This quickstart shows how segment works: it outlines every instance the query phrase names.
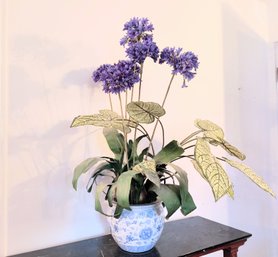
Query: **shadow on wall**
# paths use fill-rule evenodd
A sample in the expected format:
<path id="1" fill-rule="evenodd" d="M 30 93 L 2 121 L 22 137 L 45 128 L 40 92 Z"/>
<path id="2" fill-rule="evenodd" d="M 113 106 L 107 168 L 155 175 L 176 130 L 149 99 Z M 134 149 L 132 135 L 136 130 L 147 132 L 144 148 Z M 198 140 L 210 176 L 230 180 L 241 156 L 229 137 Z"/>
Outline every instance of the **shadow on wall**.
<path id="1" fill-rule="evenodd" d="M 66 87 L 73 85 L 80 86 L 88 85 L 94 87 L 96 86 L 93 82 L 90 75 L 91 75 L 92 72 L 88 69 L 87 69 L 83 68 L 85 69 L 73 70 L 71 71 L 66 74 L 65 75 L 62 80 L 62 84 L 65 88 Z"/>
<path id="2" fill-rule="evenodd" d="M 84 152 L 89 151 L 88 143 L 83 136 L 70 129 L 68 121 L 62 121 L 40 135 L 24 134 L 11 140 L 9 146 L 12 156 L 16 156 L 15 162 L 22 161 L 22 171 L 29 177 L 25 181 L 14 186 L 9 196 L 9 207 L 8 216 L 10 225 L 17 224 L 16 229 L 12 229 L 9 234 L 10 242 L 16 239 L 22 242 L 22 248 L 26 247 L 32 250 L 32 244 L 38 247 L 45 247 L 45 241 L 49 246 L 63 243 L 74 240 L 78 237 L 83 238 L 89 237 L 95 229 L 96 223 L 103 229 L 108 231 L 108 227 L 103 217 L 96 217 L 92 218 L 94 210 L 94 206 L 91 195 L 84 190 L 79 190 L 78 194 L 72 188 L 71 183 L 73 168 L 69 161 L 75 153 L 72 149 L 76 149 L 75 145 L 79 144 L 84 147 L 78 150 Z M 103 233 L 103 231 L 98 231 L 98 233 Z"/>
<path id="3" fill-rule="evenodd" d="M 82 156 L 82 159 L 94 151 L 93 146 L 94 140 L 98 142 L 96 137 L 92 136 L 98 129 L 93 127 L 76 130 L 69 128 L 75 112 L 87 112 L 91 106 L 92 99 L 97 99 L 97 90 L 91 88 L 94 84 L 88 85 L 91 73 L 87 68 L 71 71 L 64 74 L 59 74 L 59 69 L 52 71 L 47 68 L 42 59 L 33 61 L 30 67 L 23 64 L 14 65 L 10 66 L 10 109 L 9 124 L 10 129 L 9 142 L 9 161 L 10 165 L 9 178 L 8 236 L 9 249 L 16 251 L 31 250 L 72 241 L 78 238 L 85 238 L 97 233 L 102 234 L 109 229 L 104 217 L 95 214 L 92 196 L 82 189 L 77 193 L 72 189 L 71 181 L 74 167 Z M 42 72 L 43 76 L 36 73 L 33 77 L 33 66 Z M 52 84 L 48 83 L 48 76 L 53 77 L 53 73 L 55 79 Z M 32 59 L 32 53 L 24 58 Z"/>
<path id="4" fill-rule="evenodd" d="M 277 128 L 277 123 L 275 124 L 277 113 L 270 105 L 271 93 L 271 84 L 268 71 L 269 67 L 269 46 L 267 42 L 241 20 L 239 16 L 234 12 L 230 6 L 223 4 L 222 8 L 223 32 L 223 55 L 224 77 L 225 125 L 226 137 L 231 139 L 247 156 L 246 163 L 251 167 L 269 183 L 272 188 L 275 188 L 275 179 L 272 160 L 272 152 L 276 149 L 271 149 L 271 132 Z M 231 224 L 244 230 L 245 225 L 253 235 L 252 246 L 247 249 L 245 254 L 242 249 L 242 254 L 246 256 L 277 256 L 278 251 L 277 246 L 272 240 L 278 236 L 277 229 L 277 225 L 273 218 L 277 216 L 277 202 L 264 192 L 260 190 L 246 178 L 236 170 L 231 170 L 231 176 L 234 183 L 235 191 L 235 201 L 229 201 L 228 208 L 228 218 Z"/>

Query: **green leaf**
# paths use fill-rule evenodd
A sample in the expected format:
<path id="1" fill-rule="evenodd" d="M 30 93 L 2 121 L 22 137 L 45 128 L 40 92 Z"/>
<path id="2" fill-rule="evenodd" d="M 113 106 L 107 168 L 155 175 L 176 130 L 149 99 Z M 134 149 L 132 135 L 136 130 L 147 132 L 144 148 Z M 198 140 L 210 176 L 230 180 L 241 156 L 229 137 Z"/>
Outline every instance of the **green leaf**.
<path id="1" fill-rule="evenodd" d="M 116 190 L 117 203 L 124 208 L 129 209 L 130 211 L 129 199 L 131 182 L 132 178 L 137 174 L 141 172 L 138 171 L 131 170 L 124 172 L 118 177 L 117 184 L 117 192 Z"/>
<path id="2" fill-rule="evenodd" d="M 225 171 L 215 157 L 211 154 L 208 143 L 203 138 L 198 138 L 195 149 L 195 159 L 199 167 L 198 171 L 202 173 L 202 177 L 206 179 L 210 185 L 214 195 L 216 201 L 226 194 L 231 195 L 231 184 L 228 176 Z"/>
<path id="3" fill-rule="evenodd" d="M 107 193 L 107 200 L 109 204 L 110 207 L 112 207 L 114 202 L 116 202 L 116 196 L 117 182 L 114 182 L 110 187 Z"/>
<path id="4" fill-rule="evenodd" d="M 98 166 L 94 167 L 94 170 L 88 183 L 86 188 L 88 193 L 90 193 L 94 184 L 96 180 L 99 176 L 114 177 L 113 175 L 115 175 L 114 173 L 115 173 L 113 169 L 113 163 L 109 162 L 103 162 L 105 163 L 100 163 Z M 113 173 L 112 175 L 108 174 L 109 173 Z"/>
<path id="5" fill-rule="evenodd" d="M 153 102 L 146 102 L 139 101 L 135 102 L 132 102 L 127 105 L 127 111 L 131 118 L 138 122 L 139 123 L 152 123 L 155 119 L 162 116 L 166 113 L 165 112 L 164 108 L 158 104 Z"/>
<path id="6" fill-rule="evenodd" d="M 198 119 L 196 120 L 195 121 L 195 125 L 199 128 L 203 130 L 204 132 L 205 137 L 208 137 L 217 141 L 222 142 L 222 141 L 224 137 L 224 133 L 222 129 L 219 126 L 208 120 L 202 120 Z"/>
<path id="7" fill-rule="evenodd" d="M 109 146 L 111 150 L 115 155 L 115 157 L 117 160 L 121 160 L 124 150 L 124 139 L 123 135 L 113 128 L 104 128 L 103 131 L 103 133 Z"/>
<path id="8" fill-rule="evenodd" d="M 100 157 L 95 157 L 93 158 L 89 158 L 81 162 L 74 170 L 73 178 L 72 180 L 72 184 L 74 189 L 77 190 L 77 183 L 80 176 L 84 173 L 85 173 L 92 167 L 97 163 L 101 161 L 105 161 L 106 160 Z"/>
<path id="9" fill-rule="evenodd" d="M 119 130 L 124 131 L 127 133 L 131 132 L 131 129 L 129 127 L 129 121 L 123 121 L 121 116 L 114 112 L 110 110 L 101 110 L 100 109 L 99 114 L 87 115 L 82 115 L 75 117 L 71 125 L 71 127 L 83 126 L 88 125 L 92 125 L 101 127 L 114 128 Z"/>
<path id="10" fill-rule="evenodd" d="M 168 164 L 176 171 L 177 175 L 175 175 L 179 182 L 179 186 L 181 201 L 181 212 L 185 215 L 189 214 L 191 212 L 196 209 L 196 206 L 191 195 L 190 194 L 188 190 L 188 179 L 187 174 L 183 169 L 178 166 L 173 164 Z"/>
<path id="11" fill-rule="evenodd" d="M 100 182 L 102 183 L 100 183 L 96 186 L 95 201 L 95 210 L 102 214 L 106 216 L 108 216 L 107 214 L 103 212 L 101 204 L 101 199 L 100 201 L 101 195 L 101 194 L 105 189 L 107 186 L 107 184 Z"/>
<path id="12" fill-rule="evenodd" d="M 258 186 L 270 194 L 274 197 L 275 197 L 275 193 L 274 192 L 263 179 L 256 174 L 251 168 L 244 164 L 233 161 L 226 158 L 225 157 L 225 161 L 233 167 L 241 171 Z"/>
<path id="13" fill-rule="evenodd" d="M 137 161 L 139 161 L 138 159 L 139 157 L 137 151 L 138 145 L 142 139 L 146 137 L 148 135 L 143 134 L 145 135 L 142 135 L 137 138 L 136 139 L 133 143 L 134 144 L 130 144 L 132 145 L 131 153 L 129 159 Z"/>
<path id="14" fill-rule="evenodd" d="M 170 218 L 173 214 L 181 205 L 181 203 L 179 189 L 178 185 L 161 184 L 160 187 L 156 187 L 154 184 L 150 189 L 150 191 L 152 191 L 156 193 L 161 201 L 164 203 L 167 210 L 167 214 L 166 219 Z"/>
<path id="15" fill-rule="evenodd" d="M 114 213 L 114 218 L 118 219 L 121 215 L 122 212 L 124 208 L 123 208 L 119 205 L 117 203 Z"/>
<path id="16" fill-rule="evenodd" d="M 167 164 L 167 163 L 171 162 L 182 155 L 184 153 L 184 149 L 180 146 L 179 146 L 177 141 L 175 140 L 174 140 L 169 143 L 158 153 L 154 156 L 154 160 L 158 163 L 163 163 Z"/>
<path id="17" fill-rule="evenodd" d="M 139 172 L 144 175 L 145 175 L 148 180 L 149 180 L 158 187 L 160 187 L 160 180 L 158 175 L 156 171 L 156 164 L 154 160 L 148 160 L 146 161 L 142 161 L 142 162 L 138 164 L 134 167 L 133 168 L 134 171 Z"/>

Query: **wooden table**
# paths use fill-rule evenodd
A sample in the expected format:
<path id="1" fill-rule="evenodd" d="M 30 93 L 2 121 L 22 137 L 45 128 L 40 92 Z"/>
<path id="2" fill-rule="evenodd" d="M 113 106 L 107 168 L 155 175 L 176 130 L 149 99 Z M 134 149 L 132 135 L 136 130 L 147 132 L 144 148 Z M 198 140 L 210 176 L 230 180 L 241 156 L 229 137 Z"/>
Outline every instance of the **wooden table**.
<path id="1" fill-rule="evenodd" d="M 31 252 L 10 256 L 11 257 L 129 257 L 133 256 L 138 257 L 197 257 L 206 255 L 213 252 L 223 250 L 223 257 L 237 257 L 238 248 L 244 244 L 251 234 L 210 220 L 197 216 L 195 217 L 191 217 L 180 220 L 167 222 L 165 225 L 162 235 L 155 248 L 148 252 L 140 254 L 133 254 L 122 251 L 116 244 L 110 235 L 103 236 L 77 242 L 54 247 Z"/>

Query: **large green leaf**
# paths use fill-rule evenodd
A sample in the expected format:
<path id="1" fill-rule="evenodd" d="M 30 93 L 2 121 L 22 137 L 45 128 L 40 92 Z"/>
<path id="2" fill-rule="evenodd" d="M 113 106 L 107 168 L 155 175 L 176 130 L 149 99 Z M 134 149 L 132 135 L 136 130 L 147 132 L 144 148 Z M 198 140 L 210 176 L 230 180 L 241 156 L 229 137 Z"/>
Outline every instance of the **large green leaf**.
<path id="1" fill-rule="evenodd" d="M 189 214 L 191 212 L 196 209 L 196 206 L 191 195 L 190 194 L 188 190 L 188 179 L 187 174 L 183 169 L 176 165 L 172 163 L 170 164 L 169 164 L 176 172 L 177 174 L 174 176 L 178 179 L 179 183 L 179 187 L 181 200 L 181 212 L 185 215 Z"/>
<path id="2" fill-rule="evenodd" d="M 231 195 L 231 191 L 232 189 L 230 181 L 228 176 L 225 171 L 215 157 L 211 153 L 208 144 L 205 139 L 198 138 L 196 144 L 195 151 L 194 156 L 195 154 L 195 160 L 199 167 L 198 172 L 202 172 L 202 176 L 207 180 L 211 187 L 216 201 L 226 194 Z"/>
<path id="3" fill-rule="evenodd" d="M 143 134 L 145 135 L 142 135 L 135 139 L 133 143 L 130 145 L 132 146 L 131 149 L 131 153 L 129 159 L 132 160 L 133 160 L 132 162 L 134 165 L 133 161 L 140 161 L 142 160 L 139 160 L 139 157 L 137 151 L 138 145 L 142 139 L 146 137 L 148 135 Z"/>
<path id="4" fill-rule="evenodd" d="M 104 214 L 101 204 L 101 195 L 105 189 L 106 187 L 107 189 L 107 184 L 106 184 L 102 182 L 101 182 L 96 186 L 95 201 L 95 210 L 106 216 L 108 216 L 105 212 Z"/>
<path id="5" fill-rule="evenodd" d="M 155 119 L 162 116 L 166 113 L 165 112 L 164 108 L 158 104 L 153 102 L 146 102 L 138 101 L 136 102 L 132 102 L 127 105 L 127 111 L 131 118 L 140 123 L 152 123 Z"/>
<path id="6" fill-rule="evenodd" d="M 149 180 L 158 187 L 160 187 L 160 180 L 158 175 L 156 171 L 156 164 L 154 160 L 146 160 L 148 161 L 143 161 L 135 166 L 133 169 L 134 171 L 139 172 L 144 175 L 145 175 L 148 180 Z"/>
<path id="7" fill-rule="evenodd" d="M 124 139 L 123 135 L 113 128 L 104 128 L 103 131 L 103 133 L 111 150 L 115 155 L 115 157 L 117 160 L 121 160 L 124 150 Z"/>
<path id="8" fill-rule="evenodd" d="M 264 190 L 270 194 L 275 197 L 275 193 L 274 192 L 263 179 L 256 174 L 251 168 L 244 164 L 225 158 L 224 160 L 233 167 L 241 171 L 250 179 L 257 185 Z"/>
<path id="9" fill-rule="evenodd" d="M 89 158 L 81 162 L 74 170 L 73 178 L 72 180 L 72 184 L 75 190 L 77 190 L 77 183 L 80 176 L 84 173 L 85 173 L 92 167 L 97 163 L 101 161 L 105 161 L 106 160 L 100 157 L 95 157 L 93 158 Z"/>
<path id="10" fill-rule="evenodd" d="M 117 189 L 116 193 L 117 203 L 124 208 L 129 209 L 130 209 L 129 199 L 131 182 L 132 178 L 137 174 L 141 172 L 138 171 L 131 170 L 124 172 L 118 177 L 117 184 Z"/>
<path id="11" fill-rule="evenodd" d="M 149 190 L 155 192 L 158 196 L 159 199 L 164 203 L 167 210 L 167 214 L 166 219 L 170 218 L 173 214 L 181 205 L 180 195 L 179 186 L 177 185 L 161 184 L 160 187 L 156 187 L 154 184 Z"/>
<path id="12" fill-rule="evenodd" d="M 171 162 L 182 155 L 184 153 L 184 149 L 180 146 L 176 140 L 174 140 L 169 143 L 158 153 L 154 156 L 154 160 L 158 163 L 163 163 L 167 164 L 167 163 Z"/>
<path id="13" fill-rule="evenodd" d="M 112 204 L 116 202 L 116 196 L 117 182 L 114 182 L 110 187 L 107 193 L 107 200 L 109 204 L 110 208 L 111 207 L 114 205 Z"/>
<path id="14" fill-rule="evenodd" d="M 132 130 L 128 127 L 130 126 L 130 122 L 125 120 L 123 121 L 121 116 L 114 112 L 110 110 L 101 110 L 100 109 L 99 114 L 87 115 L 82 115 L 75 117 L 70 127 L 74 127 L 88 125 L 92 125 L 102 127 L 114 128 L 128 133 Z"/>

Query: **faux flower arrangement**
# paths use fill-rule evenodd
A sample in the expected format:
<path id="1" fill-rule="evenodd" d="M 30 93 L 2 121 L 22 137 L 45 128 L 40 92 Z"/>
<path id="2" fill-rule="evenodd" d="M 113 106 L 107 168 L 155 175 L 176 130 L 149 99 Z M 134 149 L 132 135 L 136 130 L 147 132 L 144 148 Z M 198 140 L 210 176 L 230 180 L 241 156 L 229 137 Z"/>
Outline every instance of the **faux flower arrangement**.
<path id="1" fill-rule="evenodd" d="M 88 192 L 92 192 L 92 187 L 96 184 L 95 199 L 95 209 L 106 216 L 102 206 L 102 195 L 111 207 L 116 204 L 114 217 L 119 217 L 124 209 L 130 209 L 130 205 L 154 202 L 158 200 L 162 201 L 167 210 L 167 219 L 180 208 L 182 213 L 186 215 L 193 211 L 196 207 L 188 188 L 188 177 L 185 171 L 174 163 L 177 159 L 186 158 L 192 162 L 192 166 L 211 187 L 215 200 L 227 195 L 233 198 L 234 194 L 232 183 L 220 162 L 224 162 L 241 171 L 260 187 L 275 197 L 273 190 L 245 164 L 223 157 L 217 157 L 211 152 L 210 147 L 221 147 L 230 155 L 237 158 L 241 161 L 245 159 L 245 155 L 225 140 L 223 130 L 215 124 L 206 120 L 196 120 L 195 124 L 198 129 L 181 140 L 173 140 L 164 144 L 164 128 L 160 119 L 166 113 L 164 106 L 174 78 L 181 75 L 183 82 L 181 87 L 187 87 L 188 82 L 195 77 L 199 64 L 197 56 L 191 52 L 183 52 L 182 48 L 167 47 L 160 51 L 153 39 L 153 25 L 145 18 L 133 18 L 124 25 L 125 36 L 121 39 L 120 43 L 125 49 L 127 60 L 122 60 L 114 64 L 104 64 L 93 72 L 93 80 L 102 84 L 104 92 L 108 95 L 110 102 L 110 109 L 100 110 L 98 114 L 77 116 L 73 121 L 71 127 L 90 125 L 103 127 L 103 134 L 114 156 L 112 157 L 105 156 L 88 158 L 79 164 L 74 170 L 73 187 L 77 190 L 77 183 L 80 176 L 92 169 L 87 187 Z M 155 63 L 169 65 L 171 69 L 171 76 L 162 104 L 151 102 L 145 102 L 141 100 L 141 94 L 143 71 L 146 58 L 151 58 Z M 159 125 L 162 131 L 161 148 L 157 150 L 153 144 L 156 130 Z M 112 97 L 117 97 L 119 101 L 120 115 L 113 110 Z M 146 127 L 152 123 L 151 131 Z M 139 97 L 135 100 L 135 93 Z"/>

